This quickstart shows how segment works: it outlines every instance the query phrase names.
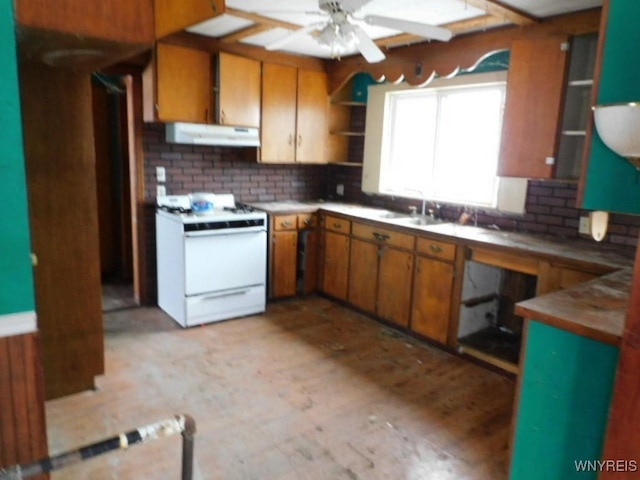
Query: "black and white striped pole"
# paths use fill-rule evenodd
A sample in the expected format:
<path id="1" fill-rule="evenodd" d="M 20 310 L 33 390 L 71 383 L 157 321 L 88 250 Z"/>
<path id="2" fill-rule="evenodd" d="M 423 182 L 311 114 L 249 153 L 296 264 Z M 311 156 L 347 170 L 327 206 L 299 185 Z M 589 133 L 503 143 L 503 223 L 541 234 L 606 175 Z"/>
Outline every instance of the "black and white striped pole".
<path id="1" fill-rule="evenodd" d="M 193 457 L 195 426 L 195 421 L 191 416 L 183 414 L 164 420 L 85 446 L 78 449 L 22 465 L 17 465 L 0 470 L 0 480 L 20 480 L 40 474 L 57 470 L 115 450 L 126 449 L 130 446 L 173 435 L 180 432 L 183 438 L 182 459 L 182 480 L 192 480 L 193 472 Z"/>

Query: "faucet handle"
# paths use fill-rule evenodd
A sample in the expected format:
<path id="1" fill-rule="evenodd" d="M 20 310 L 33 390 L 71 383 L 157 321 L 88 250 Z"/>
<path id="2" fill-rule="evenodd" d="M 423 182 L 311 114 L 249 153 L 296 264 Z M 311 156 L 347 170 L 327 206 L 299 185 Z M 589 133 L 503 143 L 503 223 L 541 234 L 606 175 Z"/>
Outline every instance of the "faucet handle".
<path id="1" fill-rule="evenodd" d="M 417 207 L 415 206 L 409 206 L 408 208 L 410 212 L 411 215 L 414 216 L 417 214 Z"/>

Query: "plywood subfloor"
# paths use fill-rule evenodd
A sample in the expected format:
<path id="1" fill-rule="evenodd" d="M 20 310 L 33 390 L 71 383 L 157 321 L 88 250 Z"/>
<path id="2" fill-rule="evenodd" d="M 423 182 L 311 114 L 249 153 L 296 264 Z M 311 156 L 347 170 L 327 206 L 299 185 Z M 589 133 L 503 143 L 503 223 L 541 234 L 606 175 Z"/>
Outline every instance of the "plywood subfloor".
<path id="1" fill-rule="evenodd" d="M 393 331 L 320 297 L 270 305 L 267 314 L 182 330 L 158 309 L 144 308 L 106 314 L 106 374 L 97 380 L 98 389 L 46 403 L 50 453 L 58 453 L 185 411 L 197 420 L 194 479 L 349 479 L 500 479 L 507 477 L 508 441 L 514 390 L 513 381 Z M 96 458 L 53 474 L 52 479 L 180 479 L 180 436 L 175 436 Z"/>

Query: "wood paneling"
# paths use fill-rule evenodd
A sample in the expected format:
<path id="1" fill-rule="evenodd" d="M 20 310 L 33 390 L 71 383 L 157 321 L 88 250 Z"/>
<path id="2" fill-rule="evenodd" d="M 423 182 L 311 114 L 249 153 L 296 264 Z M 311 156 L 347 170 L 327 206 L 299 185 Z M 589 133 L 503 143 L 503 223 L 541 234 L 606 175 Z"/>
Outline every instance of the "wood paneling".
<path id="1" fill-rule="evenodd" d="M 169 34 L 206 20 L 215 16 L 220 15 L 225 12 L 225 4 L 224 0 L 154 0 L 155 20 L 155 33 L 157 38 L 161 38 Z"/>
<path id="2" fill-rule="evenodd" d="M 20 85 L 32 247 L 40 262 L 34 271 L 37 314 L 43 349 L 46 398 L 53 398 L 91 388 L 94 384 L 94 376 L 103 373 L 103 341 L 95 163 L 90 76 L 34 64 L 23 63 L 20 67 Z"/>
<path id="3" fill-rule="evenodd" d="M 90 2 L 79 0 L 57 0 L 54 4 L 47 0 L 16 0 L 15 5 L 16 22 L 21 25 L 47 30 L 69 33 L 80 38 L 84 36 L 126 43 L 152 43 L 154 38 L 153 15 L 153 7 L 152 0 L 114 0 L 102 2 Z"/>
<path id="4" fill-rule="evenodd" d="M 36 333 L 16 336 L 0 338 L 0 468 L 26 463 L 46 457 L 48 453 L 45 419 L 42 368 Z M 48 479 L 48 475 L 33 477 L 40 480 Z"/>
<path id="5" fill-rule="evenodd" d="M 603 459 L 617 459 L 638 461 L 638 446 L 640 442 L 640 431 L 637 427 L 640 423 L 640 382 L 638 382 L 638 373 L 640 369 L 640 249 L 637 249 L 632 284 L 628 306 L 626 322 L 621 345 L 608 426 L 606 436 L 603 455 Z M 603 472 L 600 477 L 602 480 L 627 479 L 637 478 L 637 471 Z"/>

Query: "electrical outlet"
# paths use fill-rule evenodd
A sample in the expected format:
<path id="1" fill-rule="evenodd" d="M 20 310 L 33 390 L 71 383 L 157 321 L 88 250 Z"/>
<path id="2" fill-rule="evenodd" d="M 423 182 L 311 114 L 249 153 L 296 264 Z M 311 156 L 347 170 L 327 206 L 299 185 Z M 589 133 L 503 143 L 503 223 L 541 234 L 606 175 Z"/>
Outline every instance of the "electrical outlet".
<path id="1" fill-rule="evenodd" d="M 157 168 L 156 166 L 156 180 L 159 182 L 166 182 L 166 172 L 165 167 L 158 166 Z"/>
<path id="2" fill-rule="evenodd" d="M 343 196 L 344 194 L 344 185 L 342 184 L 338 184 L 336 188 L 336 192 L 338 196 Z"/>
<path id="3" fill-rule="evenodd" d="M 157 197 L 161 197 L 166 196 L 166 187 L 163 185 L 158 185 L 157 188 Z"/>
<path id="4" fill-rule="evenodd" d="M 579 226 L 579 233 L 582 234 L 588 235 L 590 232 L 590 220 L 588 216 L 586 217 L 580 217 Z"/>

